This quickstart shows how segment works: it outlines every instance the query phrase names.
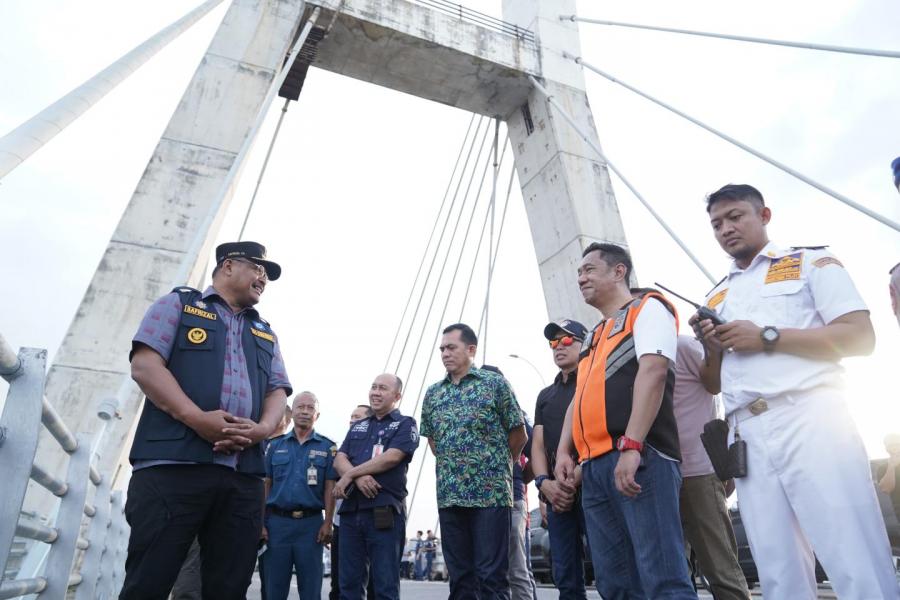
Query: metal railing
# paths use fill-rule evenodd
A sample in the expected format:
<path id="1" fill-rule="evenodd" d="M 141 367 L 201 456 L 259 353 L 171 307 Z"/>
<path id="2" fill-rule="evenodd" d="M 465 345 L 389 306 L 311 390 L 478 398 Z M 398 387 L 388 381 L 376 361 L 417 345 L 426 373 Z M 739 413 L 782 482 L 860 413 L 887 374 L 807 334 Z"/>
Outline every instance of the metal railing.
<path id="1" fill-rule="evenodd" d="M 414 3 L 429 7 L 449 15 L 458 17 L 461 21 L 466 21 L 495 31 L 503 34 L 512 36 L 531 45 L 536 45 L 535 35 L 532 31 L 491 16 L 445 0 L 410 0 Z"/>
<path id="2" fill-rule="evenodd" d="M 0 335 L 0 374 L 10 385 L 0 423 L 0 468 L 4 490 L 0 498 L 0 600 L 34 594 L 44 598 L 62 600 L 74 592 L 74 599 L 116 598 L 122 583 L 125 551 L 129 530 L 124 518 L 123 492 L 110 490 L 110 477 L 103 477 L 93 465 L 96 446 L 87 434 L 73 434 L 44 395 L 47 352 L 41 349 L 23 348 L 16 355 Z M 33 462 L 42 425 L 69 456 L 66 475 L 52 473 Z M 46 517 L 21 511 L 29 481 L 34 481 L 59 499 L 55 514 Z M 107 421 L 115 416 L 115 404 L 106 399 L 97 414 L 104 422 L 96 440 L 104 434 Z M 13 569 L 13 563 L 19 561 L 22 567 Z"/>

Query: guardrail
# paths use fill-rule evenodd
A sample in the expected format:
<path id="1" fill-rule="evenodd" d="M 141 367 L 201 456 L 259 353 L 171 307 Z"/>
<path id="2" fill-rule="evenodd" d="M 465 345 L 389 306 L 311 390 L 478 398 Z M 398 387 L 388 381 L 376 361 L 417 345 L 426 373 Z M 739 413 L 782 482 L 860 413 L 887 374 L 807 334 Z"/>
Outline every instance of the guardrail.
<path id="1" fill-rule="evenodd" d="M 479 25 L 507 35 L 513 36 L 526 43 L 536 45 L 535 35 L 532 31 L 491 16 L 445 0 L 411 0 L 415 3 L 432 8 L 449 15 L 456 16 L 461 20 Z"/>
<path id="2" fill-rule="evenodd" d="M 129 533 L 124 517 L 123 492 L 110 490 L 110 478 L 102 476 L 93 465 L 96 447 L 87 434 L 74 435 L 44 395 L 47 350 L 22 348 L 16 355 L 0 335 L 0 374 L 10 385 L 0 423 L 0 468 L 4 490 L 0 498 L 0 600 L 34 594 L 44 598 L 63 600 L 74 586 L 75 600 L 117 597 L 123 578 L 125 550 Z M 70 457 L 65 477 L 53 473 L 33 462 L 42 425 Z M 34 481 L 59 499 L 55 515 L 43 516 L 21 512 L 29 481 Z M 105 400 L 97 414 L 104 422 L 95 444 L 105 432 L 106 422 L 116 415 L 115 401 Z M 11 561 L 22 560 L 22 569 L 10 569 Z M 23 549 L 23 541 L 31 545 L 27 551 Z"/>

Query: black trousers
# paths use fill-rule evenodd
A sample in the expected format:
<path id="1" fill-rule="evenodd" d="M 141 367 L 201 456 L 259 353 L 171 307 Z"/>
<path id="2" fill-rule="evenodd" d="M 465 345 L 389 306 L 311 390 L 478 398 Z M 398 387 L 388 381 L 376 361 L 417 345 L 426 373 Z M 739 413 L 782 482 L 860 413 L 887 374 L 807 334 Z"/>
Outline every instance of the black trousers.
<path id="1" fill-rule="evenodd" d="M 204 600 L 244 600 L 251 581 L 262 524 L 263 483 L 259 478 L 235 472 L 225 467 L 213 465 L 163 465 L 139 470 L 134 473 L 129 485 L 125 516 L 131 528 L 126 565 L 126 572 L 120 600 L 166 600 L 195 537 L 199 540 L 202 571 L 202 596 Z"/>
<path id="2" fill-rule="evenodd" d="M 339 583 L 339 564 L 340 560 L 339 533 L 339 526 L 335 526 L 331 546 L 331 568 L 329 600 L 339 600 L 340 596 Z M 373 583 L 374 579 L 370 574 L 368 578 L 366 600 L 374 600 L 376 599 Z"/>

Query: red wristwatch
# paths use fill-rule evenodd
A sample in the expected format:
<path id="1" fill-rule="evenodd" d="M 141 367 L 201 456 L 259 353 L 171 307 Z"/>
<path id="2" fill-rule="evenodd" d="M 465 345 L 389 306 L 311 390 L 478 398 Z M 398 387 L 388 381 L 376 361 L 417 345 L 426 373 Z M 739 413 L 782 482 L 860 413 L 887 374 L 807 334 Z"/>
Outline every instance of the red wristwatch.
<path id="1" fill-rule="evenodd" d="M 644 445 L 643 443 L 624 436 L 618 438 L 616 445 L 617 450 L 621 452 L 628 450 L 635 450 L 640 453 L 643 451 Z"/>

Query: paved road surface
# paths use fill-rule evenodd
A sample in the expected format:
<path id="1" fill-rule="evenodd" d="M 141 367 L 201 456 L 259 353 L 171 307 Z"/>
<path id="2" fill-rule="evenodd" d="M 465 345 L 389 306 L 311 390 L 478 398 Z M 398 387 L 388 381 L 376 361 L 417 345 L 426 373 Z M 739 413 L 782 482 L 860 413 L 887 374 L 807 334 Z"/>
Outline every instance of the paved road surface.
<path id="1" fill-rule="evenodd" d="M 448 588 L 446 583 L 438 582 L 420 582 L 401 580 L 401 597 L 405 600 L 445 600 L 448 596 Z M 541 585 L 538 589 L 538 600 L 556 600 L 559 596 L 554 588 Z M 248 600 L 256 600 L 259 596 L 259 583 L 258 574 L 254 573 L 253 582 L 247 596 Z M 818 599 L 835 599 L 836 597 L 827 586 L 822 585 L 818 595 Z M 326 578 L 324 582 L 322 598 L 327 600 L 330 583 L 330 579 Z M 588 600 L 599 600 L 599 596 L 595 590 L 588 594 Z M 698 597 L 704 600 L 708 600 L 712 598 L 711 594 L 701 591 Z M 295 587 L 293 587 L 289 600 L 299 600 Z M 753 593 L 753 598 L 762 598 L 758 588 Z"/>

